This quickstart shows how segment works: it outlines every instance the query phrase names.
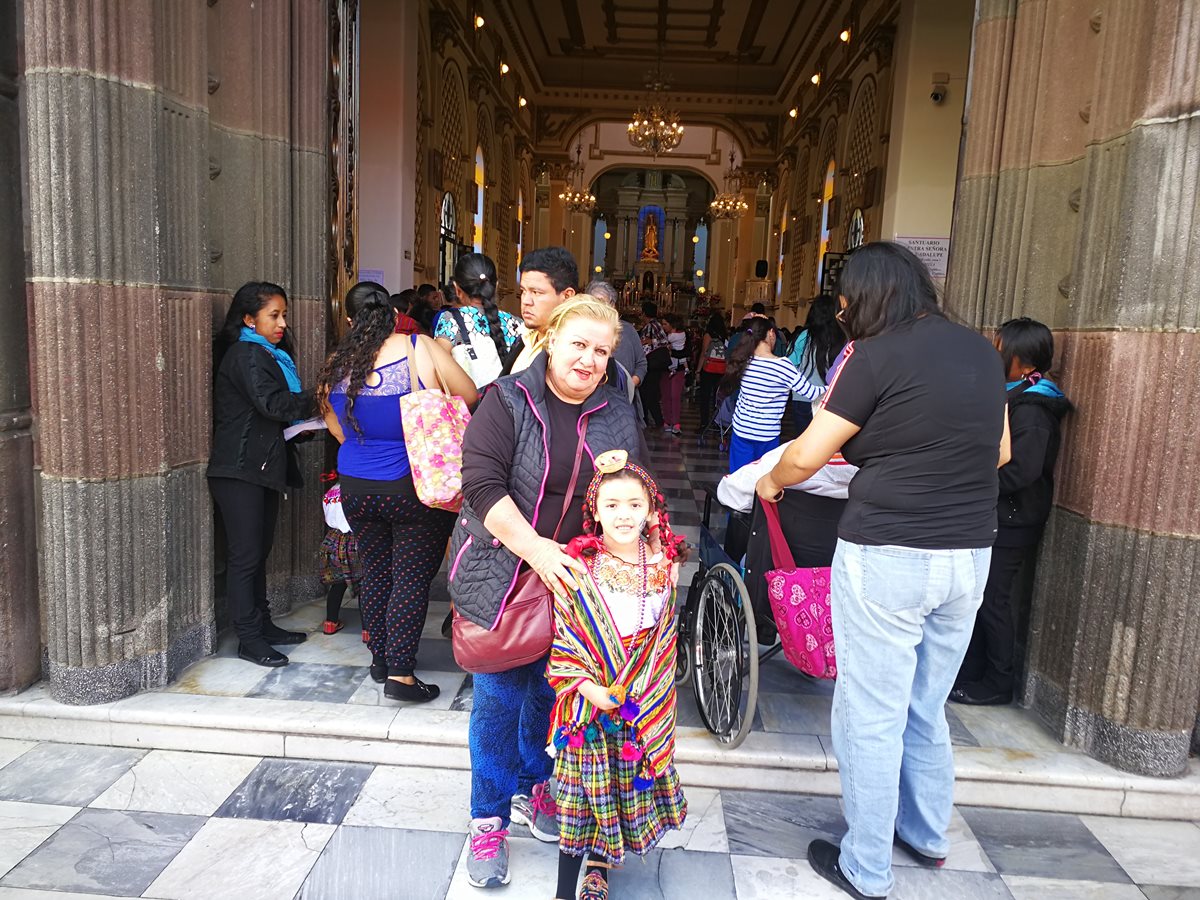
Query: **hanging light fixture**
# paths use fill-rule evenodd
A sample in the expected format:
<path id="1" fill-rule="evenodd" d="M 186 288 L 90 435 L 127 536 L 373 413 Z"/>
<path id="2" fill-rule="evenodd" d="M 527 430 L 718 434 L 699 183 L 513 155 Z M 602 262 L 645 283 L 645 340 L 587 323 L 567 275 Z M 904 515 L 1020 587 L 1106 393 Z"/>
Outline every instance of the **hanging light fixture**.
<path id="1" fill-rule="evenodd" d="M 632 145 L 656 157 L 661 153 L 669 152 L 680 144 L 684 131 L 678 111 L 669 108 L 662 96 L 663 92 L 671 86 L 663 80 L 662 71 L 663 46 L 660 42 L 656 72 L 647 74 L 646 88 L 651 92 L 645 104 L 639 105 L 627 126 L 627 136 Z"/>
<path id="2" fill-rule="evenodd" d="M 596 204 L 596 197 L 584 189 L 583 182 L 584 167 L 581 162 L 582 144 L 581 136 L 576 151 L 576 161 L 570 170 L 570 178 L 571 186 L 558 195 L 560 199 L 569 212 L 577 212 L 590 213 L 594 211 Z"/>
<path id="3" fill-rule="evenodd" d="M 729 167 L 724 177 L 724 190 L 718 194 L 710 204 L 710 215 L 715 219 L 735 220 L 741 217 L 750 207 L 740 193 L 740 178 L 734 167 L 734 152 L 731 146 L 729 158 Z"/>

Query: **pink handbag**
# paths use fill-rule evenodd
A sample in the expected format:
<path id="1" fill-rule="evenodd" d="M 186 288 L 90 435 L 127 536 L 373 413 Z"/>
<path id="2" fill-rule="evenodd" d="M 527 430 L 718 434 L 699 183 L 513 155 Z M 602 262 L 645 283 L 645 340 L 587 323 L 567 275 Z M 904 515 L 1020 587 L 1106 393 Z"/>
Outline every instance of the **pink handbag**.
<path id="1" fill-rule="evenodd" d="M 776 503 L 763 503 L 774 567 L 765 574 L 769 599 L 785 658 L 806 675 L 833 680 L 837 674 L 830 602 L 830 571 L 828 567 L 798 568 L 783 533 Z"/>
<path id="2" fill-rule="evenodd" d="M 410 392 L 399 398 L 401 416 L 410 468 L 417 498 L 425 505 L 434 508 L 458 512 L 462 504 L 462 440 L 470 416 L 465 400 L 450 393 L 434 363 L 434 370 L 439 386 L 425 390 L 419 378 L 416 361 L 418 337 L 414 335 L 412 349 L 408 356 L 410 376 Z"/>

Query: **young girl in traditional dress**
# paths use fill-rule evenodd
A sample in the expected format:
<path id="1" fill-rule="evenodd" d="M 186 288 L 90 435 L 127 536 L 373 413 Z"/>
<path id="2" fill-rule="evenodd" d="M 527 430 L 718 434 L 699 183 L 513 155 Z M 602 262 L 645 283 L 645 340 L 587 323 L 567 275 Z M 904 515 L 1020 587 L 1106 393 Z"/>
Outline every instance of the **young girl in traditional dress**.
<path id="1" fill-rule="evenodd" d="M 340 614 L 343 599 L 348 587 L 356 590 L 361 578 L 361 570 L 356 541 L 342 509 L 340 486 L 337 482 L 337 472 L 321 474 L 322 482 L 333 484 L 323 495 L 323 509 L 327 530 L 319 549 L 319 566 L 322 583 L 328 587 L 326 617 L 321 628 L 326 635 L 335 634 L 344 627 Z M 364 631 L 364 643 L 368 639 Z"/>
<path id="2" fill-rule="evenodd" d="M 580 866 L 588 860 L 579 900 L 602 900 L 607 897 L 607 868 L 622 865 L 627 850 L 641 857 L 655 847 L 668 829 L 682 827 L 687 806 L 674 765 L 676 629 L 674 591 L 686 545 L 670 531 L 664 500 L 650 476 L 627 458 L 623 449 L 597 455 L 596 470 L 585 497 L 584 536 L 571 541 L 566 550 L 588 568 L 574 592 L 559 596 L 555 604 L 555 635 L 547 676 L 556 693 L 551 725 L 560 843 L 557 898 L 574 898 Z"/>

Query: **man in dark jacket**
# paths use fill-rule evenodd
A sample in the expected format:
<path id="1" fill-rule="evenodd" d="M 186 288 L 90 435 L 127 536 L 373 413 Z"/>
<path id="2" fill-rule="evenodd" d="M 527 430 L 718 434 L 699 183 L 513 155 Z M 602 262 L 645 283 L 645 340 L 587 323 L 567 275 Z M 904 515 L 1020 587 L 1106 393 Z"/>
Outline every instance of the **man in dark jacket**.
<path id="1" fill-rule="evenodd" d="M 1018 574 L 1027 561 L 1033 562 L 1053 501 L 1055 465 L 1061 442 L 1061 421 L 1073 406 L 1056 384 L 1042 374 L 1050 368 L 1053 357 L 1053 335 L 1044 324 L 1024 317 L 1004 323 L 995 340 L 1006 365 L 1012 459 L 999 470 L 998 525 L 989 574 L 972 639 L 950 700 L 971 705 L 1002 705 L 1012 702 L 1014 691 L 1014 656 L 1017 617 L 1013 593 Z"/>

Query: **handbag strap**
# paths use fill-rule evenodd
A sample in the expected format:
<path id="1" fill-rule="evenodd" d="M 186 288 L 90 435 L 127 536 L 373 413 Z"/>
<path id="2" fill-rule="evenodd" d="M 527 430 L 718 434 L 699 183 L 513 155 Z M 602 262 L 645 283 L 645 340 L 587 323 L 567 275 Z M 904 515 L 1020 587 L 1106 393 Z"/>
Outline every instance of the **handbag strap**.
<path id="1" fill-rule="evenodd" d="M 587 420 L 586 415 L 580 419 L 579 440 L 577 445 L 573 470 L 565 496 L 562 511 L 552 539 L 557 542 L 560 530 L 571 503 L 577 482 L 585 447 L 585 438 L 587 427 Z"/>
<path id="2" fill-rule="evenodd" d="M 472 361 L 477 361 L 477 355 L 471 342 L 466 323 L 459 309 L 455 307 L 451 307 L 447 310 L 458 326 L 460 338 L 460 344 L 465 346 Z"/>
<path id="3" fill-rule="evenodd" d="M 776 569 L 792 570 L 796 568 L 794 557 L 783 533 L 777 503 L 769 502 L 761 502 L 765 515 L 773 564 Z"/>
<path id="4" fill-rule="evenodd" d="M 426 389 L 423 382 L 420 378 L 417 363 L 417 352 L 419 335 L 411 335 L 412 347 L 408 355 L 408 360 L 410 376 L 410 392 Z M 452 393 L 446 384 L 442 375 L 437 366 L 436 360 L 431 356 L 431 362 L 438 387 L 445 396 L 449 397 Z"/>

